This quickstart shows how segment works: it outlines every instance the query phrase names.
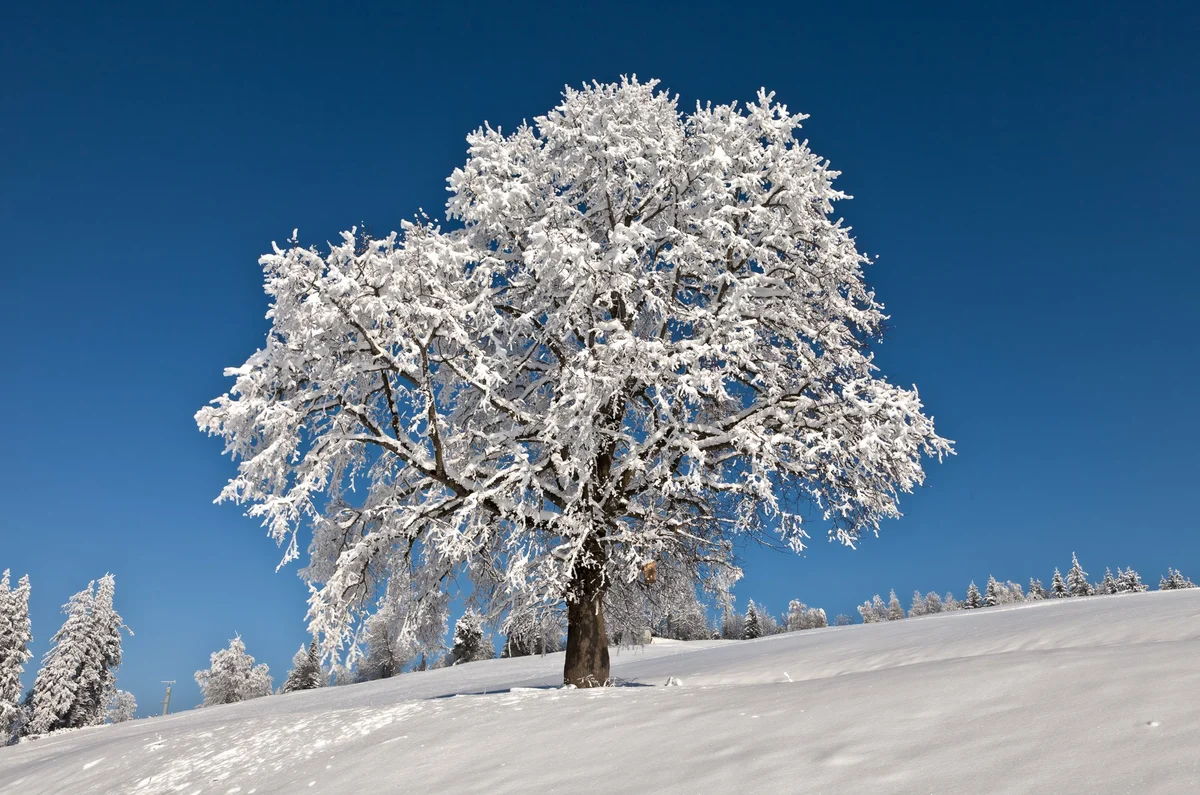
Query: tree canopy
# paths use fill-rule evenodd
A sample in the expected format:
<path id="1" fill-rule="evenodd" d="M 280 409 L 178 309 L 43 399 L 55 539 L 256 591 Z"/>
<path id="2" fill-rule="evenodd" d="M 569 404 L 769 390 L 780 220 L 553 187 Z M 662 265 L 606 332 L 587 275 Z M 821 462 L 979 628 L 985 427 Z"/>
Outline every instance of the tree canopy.
<path id="1" fill-rule="evenodd" d="M 700 579 L 735 576 L 731 538 L 771 532 L 798 551 L 808 539 L 804 511 L 814 505 L 832 538 L 848 545 L 898 512 L 897 496 L 923 482 L 922 458 L 950 453 L 913 389 L 881 378 L 869 349 L 886 316 L 862 274 L 867 260 L 834 212 L 836 173 L 795 134 L 803 119 L 762 90 L 750 104 L 701 105 L 683 114 L 675 98 L 636 78 L 566 90 L 558 107 L 509 133 L 486 125 L 468 136 L 468 161 L 449 176 L 448 227 L 422 217 L 379 239 L 348 232 L 324 251 L 293 242 L 262 257 L 271 326 L 264 346 L 230 374 L 234 387 L 196 414 L 200 428 L 221 438 L 239 466 L 220 498 L 248 505 L 292 561 L 300 555 L 299 531 L 309 527 L 310 628 L 332 649 L 350 642 L 381 588 L 395 575 L 421 594 L 466 581 L 480 603 L 518 608 L 567 601 L 569 681 L 585 684 L 608 678 L 601 602 L 609 583 L 637 578 L 646 560 L 671 560 Z"/>

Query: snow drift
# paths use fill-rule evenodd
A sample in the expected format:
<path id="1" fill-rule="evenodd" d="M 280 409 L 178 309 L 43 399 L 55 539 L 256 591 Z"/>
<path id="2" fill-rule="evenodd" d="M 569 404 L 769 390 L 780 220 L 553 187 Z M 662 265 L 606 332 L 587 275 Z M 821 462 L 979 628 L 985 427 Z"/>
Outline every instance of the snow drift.
<path id="1" fill-rule="evenodd" d="M 990 792 L 1022 792 L 1058 787 L 1097 792 L 1197 790 L 1200 786 L 1200 589 L 1042 602 L 930 616 L 891 623 L 811 630 L 748 641 L 662 642 L 614 653 L 614 673 L 627 686 L 597 690 L 560 690 L 562 654 L 474 663 L 364 684 L 310 691 L 48 736 L 0 751 L 0 792 L 212 792 L 216 793 L 319 792 L 671 791 L 950 792 L 984 788 Z"/>

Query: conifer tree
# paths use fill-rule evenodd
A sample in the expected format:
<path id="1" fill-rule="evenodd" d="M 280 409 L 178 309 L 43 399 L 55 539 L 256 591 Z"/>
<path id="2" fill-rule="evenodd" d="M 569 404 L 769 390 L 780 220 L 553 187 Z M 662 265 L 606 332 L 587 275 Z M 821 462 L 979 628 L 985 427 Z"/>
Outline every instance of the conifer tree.
<path id="1" fill-rule="evenodd" d="M 1095 590 L 1091 583 L 1087 580 L 1087 572 L 1083 570 L 1077 559 L 1075 553 L 1072 554 L 1072 565 L 1067 575 L 1067 588 L 1071 596 L 1076 597 L 1089 596 L 1094 594 Z"/>
<path id="2" fill-rule="evenodd" d="M 887 608 L 886 619 L 890 621 L 900 620 L 905 618 L 905 612 L 893 588 L 890 592 Z"/>
<path id="3" fill-rule="evenodd" d="M 1169 567 L 1167 575 L 1160 579 L 1159 590 L 1172 590 L 1198 587 L 1192 581 L 1182 574 L 1180 570 Z"/>
<path id="4" fill-rule="evenodd" d="M 877 622 L 883 622 L 887 620 L 887 606 L 879 594 L 875 594 L 872 598 L 871 603 L 871 607 Z"/>
<path id="5" fill-rule="evenodd" d="M 285 693 L 322 687 L 324 678 L 317 646 L 317 642 L 314 638 L 307 647 L 301 645 L 293 658 L 292 667 L 281 689 Z"/>
<path id="6" fill-rule="evenodd" d="M 68 618 L 52 639 L 54 645 L 45 655 L 34 685 L 28 731 L 34 734 L 98 724 L 103 721 L 105 706 L 115 686 L 115 670 L 121 663 L 121 630 L 128 631 L 114 607 L 115 577 L 107 573 L 99 582 L 90 582 L 87 588 L 72 596 L 63 609 Z"/>
<path id="7" fill-rule="evenodd" d="M 925 595 L 925 602 L 926 606 L 925 611 L 928 614 L 935 614 L 943 612 L 945 608 L 942 598 L 936 592 L 930 591 Z"/>
<path id="8" fill-rule="evenodd" d="M 908 615 L 914 617 L 924 615 L 929 612 L 927 600 L 918 590 L 914 590 Z"/>
<path id="9" fill-rule="evenodd" d="M 255 664 L 255 658 L 247 653 L 245 645 L 240 636 L 235 636 L 226 648 L 210 654 L 210 669 L 196 671 L 195 679 L 203 694 L 203 707 L 238 702 L 271 695 L 273 686 L 267 664 Z"/>
<path id="10" fill-rule="evenodd" d="M 10 572 L 6 569 L 0 577 L 0 745 L 4 744 L 10 735 L 15 733 L 15 727 L 21 711 L 22 686 L 21 679 L 25 663 L 33 656 L 27 647 L 31 637 L 29 610 L 30 583 L 27 575 L 20 579 L 15 589 L 10 587 Z"/>
<path id="11" fill-rule="evenodd" d="M 1119 592 L 1139 593 L 1149 590 L 1149 586 L 1142 582 L 1140 575 L 1137 571 L 1130 567 L 1124 570 L 1119 570 L 1117 584 Z"/>
<path id="12" fill-rule="evenodd" d="M 948 591 L 943 598 L 943 610 L 944 612 L 961 610 L 963 606 L 961 602 L 955 598 L 952 592 Z"/>
<path id="13" fill-rule="evenodd" d="M 871 600 L 867 600 L 861 605 L 859 605 L 857 609 L 864 624 L 875 623 L 879 620 L 875 611 L 873 608 Z"/>
<path id="14" fill-rule="evenodd" d="M 480 618 L 473 610 L 468 610 L 456 623 L 452 648 L 446 662 L 451 665 L 489 659 L 494 658 L 494 651 L 485 639 Z"/>
<path id="15" fill-rule="evenodd" d="M 1051 596 L 1054 598 L 1062 598 L 1072 596 L 1066 585 L 1058 568 L 1056 567 L 1053 574 L 1051 589 Z"/>
<path id="16" fill-rule="evenodd" d="M 984 597 L 984 606 L 997 606 L 1002 601 L 1000 596 L 998 584 L 993 575 L 989 575 Z"/>
<path id="17" fill-rule="evenodd" d="M 1107 595 L 1113 595 L 1119 592 L 1117 581 L 1114 577 L 1109 567 L 1106 567 L 1104 577 L 1097 590 L 1102 594 Z"/>
<path id="18" fill-rule="evenodd" d="M 746 611 L 744 624 L 742 638 L 747 640 L 761 637 L 763 633 L 758 610 L 754 602 L 750 601 Z"/>
<path id="19" fill-rule="evenodd" d="M 1028 596 L 1028 600 L 1043 600 L 1047 598 L 1045 589 L 1041 581 L 1035 578 L 1030 578 Z"/>
<path id="20" fill-rule="evenodd" d="M 978 589 L 974 581 L 971 581 L 968 588 L 966 598 L 962 604 L 964 609 L 975 609 L 983 606 L 984 602 Z"/>

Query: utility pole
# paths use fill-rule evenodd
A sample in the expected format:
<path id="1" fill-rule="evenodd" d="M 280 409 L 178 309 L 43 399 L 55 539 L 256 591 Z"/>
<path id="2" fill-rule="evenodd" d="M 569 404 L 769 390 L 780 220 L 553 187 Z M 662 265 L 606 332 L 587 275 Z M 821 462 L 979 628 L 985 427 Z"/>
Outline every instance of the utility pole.
<path id="1" fill-rule="evenodd" d="M 169 713 L 169 709 L 172 689 L 172 686 L 176 683 L 175 680 L 163 680 L 162 683 L 166 685 L 166 690 L 162 708 L 162 715 L 165 716 Z"/>

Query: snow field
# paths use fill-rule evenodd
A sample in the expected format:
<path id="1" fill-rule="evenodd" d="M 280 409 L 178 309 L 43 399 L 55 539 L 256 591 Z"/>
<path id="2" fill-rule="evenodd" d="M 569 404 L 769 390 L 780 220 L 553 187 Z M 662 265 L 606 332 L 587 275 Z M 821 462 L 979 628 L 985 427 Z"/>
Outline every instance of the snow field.
<path id="1" fill-rule="evenodd" d="M 137 793 L 659 791 L 856 792 L 1026 792 L 1053 787 L 1100 792 L 1200 791 L 1200 589 L 1042 602 L 930 616 L 891 623 L 811 630 L 748 641 L 662 642 L 640 649 L 614 650 L 614 673 L 628 686 L 599 690 L 558 689 L 562 655 L 479 662 L 358 685 L 302 692 L 53 735 L 0 751 L 0 792 Z M 682 685 L 662 687 L 674 675 Z"/>

